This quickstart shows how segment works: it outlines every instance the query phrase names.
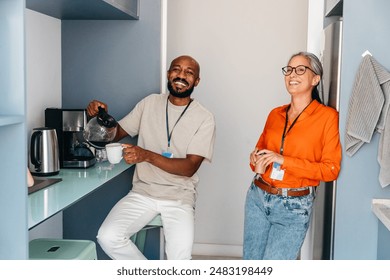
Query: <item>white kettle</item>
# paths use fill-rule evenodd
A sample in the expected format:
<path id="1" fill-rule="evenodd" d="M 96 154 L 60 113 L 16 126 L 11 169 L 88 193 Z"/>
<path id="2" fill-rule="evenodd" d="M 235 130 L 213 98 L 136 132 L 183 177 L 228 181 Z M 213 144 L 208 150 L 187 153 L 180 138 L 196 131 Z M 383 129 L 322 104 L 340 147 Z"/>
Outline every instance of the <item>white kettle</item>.
<path id="1" fill-rule="evenodd" d="M 48 176 L 57 175 L 60 169 L 59 156 L 59 149 L 57 135 L 55 129 L 44 127 L 39 128 L 34 128 L 31 136 L 30 149 L 30 163 L 29 168 L 32 175 L 39 176 Z"/>

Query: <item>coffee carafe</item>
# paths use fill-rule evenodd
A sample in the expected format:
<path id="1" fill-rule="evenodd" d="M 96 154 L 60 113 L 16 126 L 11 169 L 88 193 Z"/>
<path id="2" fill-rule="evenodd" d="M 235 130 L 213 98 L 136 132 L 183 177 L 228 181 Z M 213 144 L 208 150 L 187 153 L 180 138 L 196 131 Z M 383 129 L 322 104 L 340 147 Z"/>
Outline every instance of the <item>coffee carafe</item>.
<path id="1" fill-rule="evenodd" d="M 32 175 L 39 176 L 48 176 L 57 175 L 60 169 L 59 154 L 59 148 L 58 143 L 57 134 L 55 129 L 44 127 L 39 128 L 34 128 L 31 136 L 30 149 L 30 159 L 29 168 Z"/>
<path id="2" fill-rule="evenodd" d="M 115 137 L 117 129 L 117 121 L 110 115 L 105 111 L 105 109 L 99 106 L 98 108 L 98 112 L 97 116 L 93 118 L 88 122 L 83 134 L 86 141 L 90 144 L 97 149 L 104 149 L 106 144 L 109 144 Z"/>

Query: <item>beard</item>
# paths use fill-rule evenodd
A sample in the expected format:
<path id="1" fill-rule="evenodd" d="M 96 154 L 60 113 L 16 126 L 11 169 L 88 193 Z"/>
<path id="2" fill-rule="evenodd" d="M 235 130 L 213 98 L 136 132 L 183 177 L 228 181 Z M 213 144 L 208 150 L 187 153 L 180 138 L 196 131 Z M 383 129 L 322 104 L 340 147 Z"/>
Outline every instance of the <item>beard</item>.
<path id="1" fill-rule="evenodd" d="M 179 92 L 175 90 L 174 89 L 171 82 L 169 81 L 168 80 L 167 87 L 171 95 L 175 96 L 173 97 L 184 98 L 189 97 L 192 93 L 194 89 L 194 86 L 182 92 Z M 176 79 L 173 81 L 177 80 L 179 79 Z"/>

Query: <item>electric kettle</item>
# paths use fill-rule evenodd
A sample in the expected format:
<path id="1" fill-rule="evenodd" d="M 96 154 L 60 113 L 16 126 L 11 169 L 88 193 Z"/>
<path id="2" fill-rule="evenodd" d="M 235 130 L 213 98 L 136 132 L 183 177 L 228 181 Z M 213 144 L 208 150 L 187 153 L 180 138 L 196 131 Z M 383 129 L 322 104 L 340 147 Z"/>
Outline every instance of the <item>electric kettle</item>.
<path id="1" fill-rule="evenodd" d="M 56 130 L 52 128 L 42 127 L 40 128 L 34 128 L 31 136 L 30 149 L 30 170 L 32 175 L 39 176 L 49 176 L 56 175 L 60 172 L 59 151 L 58 141 L 57 137 Z"/>

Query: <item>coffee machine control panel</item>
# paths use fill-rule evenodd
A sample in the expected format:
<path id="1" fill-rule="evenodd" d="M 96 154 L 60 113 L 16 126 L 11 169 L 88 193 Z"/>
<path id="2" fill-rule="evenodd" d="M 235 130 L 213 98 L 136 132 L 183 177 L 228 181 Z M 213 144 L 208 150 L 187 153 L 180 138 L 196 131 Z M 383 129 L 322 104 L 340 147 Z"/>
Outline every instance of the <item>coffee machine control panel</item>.
<path id="1" fill-rule="evenodd" d="M 87 118 L 86 111 L 84 110 L 64 110 L 62 111 L 63 119 L 63 131 L 71 131 L 69 132 L 83 131 L 87 124 Z"/>

